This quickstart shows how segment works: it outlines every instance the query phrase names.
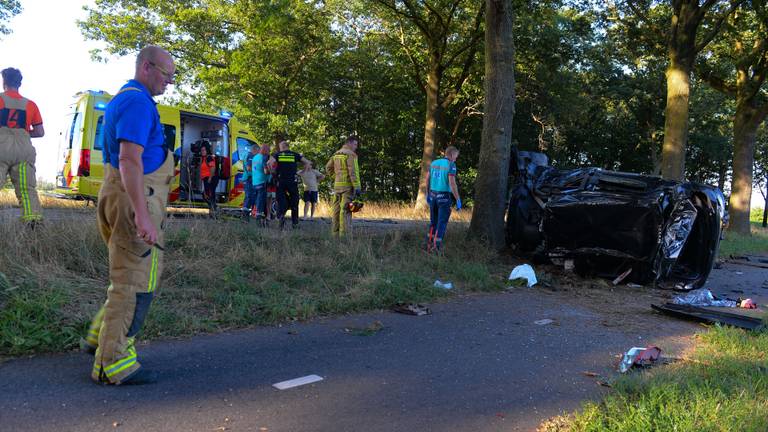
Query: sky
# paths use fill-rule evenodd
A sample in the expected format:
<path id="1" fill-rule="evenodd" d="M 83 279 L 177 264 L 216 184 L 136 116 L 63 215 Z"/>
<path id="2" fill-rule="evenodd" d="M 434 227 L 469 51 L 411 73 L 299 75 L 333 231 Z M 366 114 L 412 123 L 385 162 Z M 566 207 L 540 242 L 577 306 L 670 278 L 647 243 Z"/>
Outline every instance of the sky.
<path id="1" fill-rule="evenodd" d="M 104 90 L 113 94 L 133 75 L 134 56 L 109 58 L 105 64 L 90 59 L 90 49 L 105 47 L 103 43 L 85 40 L 76 24 L 77 19 L 83 20 L 86 16 L 83 6 L 94 4 L 94 0 L 22 0 L 23 11 L 9 22 L 11 34 L 0 38 L 0 51 L 3 55 L 0 61 L 0 68 L 15 67 L 21 70 L 23 78 L 20 94 L 36 102 L 41 112 L 46 133 L 44 137 L 33 139 L 37 154 L 37 177 L 53 183 L 63 163 L 60 141 L 63 122 L 76 93 L 87 89 Z M 765 203 L 756 189 L 752 198 L 752 207 L 762 207 Z"/>
<path id="2" fill-rule="evenodd" d="M 36 170 L 37 177 L 53 183 L 62 163 L 59 146 L 62 124 L 76 93 L 90 89 L 103 90 L 114 94 L 133 74 L 134 57 L 112 58 L 106 63 L 99 63 L 91 60 L 89 50 L 105 46 L 93 41 L 86 42 L 76 24 L 76 20 L 86 18 L 83 5 L 93 5 L 93 0 L 21 0 L 23 11 L 9 22 L 12 34 L 0 37 L 0 68 L 13 67 L 20 69 L 23 77 L 20 93 L 35 102 L 41 111 L 45 133 L 45 137 L 32 139 L 37 152 Z"/>

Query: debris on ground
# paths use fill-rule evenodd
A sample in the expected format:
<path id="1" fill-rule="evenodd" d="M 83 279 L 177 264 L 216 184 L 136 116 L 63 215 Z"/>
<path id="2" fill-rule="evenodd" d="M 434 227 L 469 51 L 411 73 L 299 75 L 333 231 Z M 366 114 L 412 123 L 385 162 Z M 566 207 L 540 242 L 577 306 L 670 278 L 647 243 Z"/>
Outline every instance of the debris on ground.
<path id="1" fill-rule="evenodd" d="M 280 382 L 273 384 L 273 388 L 274 387 L 280 390 L 284 390 L 317 382 L 324 380 L 321 376 L 315 375 L 314 374 Z"/>
<path id="2" fill-rule="evenodd" d="M 435 280 L 434 284 L 432 285 L 436 288 L 438 288 L 448 290 L 453 289 L 453 285 L 452 282 L 443 282 L 439 280 Z"/>
<path id="3" fill-rule="evenodd" d="M 531 287 L 537 284 L 536 276 L 533 268 L 528 264 L 523 264 L 515 267 L 512 271 L 508 279 L 516 284 L 524 285 L 528 287 Z M 524 282 L 518 281 L 523 280 Z"/>
<path id="4" fill-rule="evenodd" d="M 413 315 L 418 316 L 427 315 L 431 314 L 431 310 L 427 307 L 420 304 L 410 303 L 398 303 L 393 307 L 393 311 L 409 315 Z"/>
<path id="5" fill-rule="evenodd" d="M 714 296 L 710 290 L 705 288 L 695 290 L 691 291 L 687 294 L 676 297 L 672 300 L 672 303 L 678 305 L 705 306 L 728 307 L 738 307 L 738 301 L 727 299 L 720 299 Z"/>
<path id="6" fill-rule="evenodd" d="M 708 323 L 718 323 L 724 325 L 728 325 L 749 330 L 756 330 L 764 327 L 763 321 L 760 319 L 733 313 L 705 309 L 700 307 L 687 305 L 678 305 L 670 303 L 660 305 L 651 304 L 651 307 L 655 310 L 675 317 Z"/>
<path id="7" fill-rule="evenodd" d="M 724 298 L 726 299 L 721 299 L 713 295 L 711 291 L 705 288 L 694 290 L 686 294 L 676 297 L 672 301 L 672 303 L 678 305 L 687 305 L 705 307 L 740 307 L 749 309 L 753 309 L 757 308 L 757 304 L 751 299 L 741 299 L 735 300 Z M 739 290 L 731 290 L 735 291 L 744 292 Z"/>
<path id="8" fill-rule="evenodd" d="M 647 347 L 634 347 L 628 350 L 624 355 L 619 365 L 619 370 L 621 373 L 625 373 L 635 366 L 644 367 L 654 364 L 659 358 L 661 354 L 661 349 L 655 346 L 649 346 Z"/>
<path id="9" fill-rule="evenodd" d="M 625 271 L 619 275 L 614 279 L 613 279 L 612 283 L 614 286 L 617 285 L 627 277 L 633 271 L 632 266 Z"/>
<path id="10" fill-rule="evenodd" d="M 382 322 L 377 320 L 365 327 L 345 327 L 344 330 L 346 332 L 356 336 L 370 336 L 377 333 L 382 330 L 384 326 Z"/>
<path id="11" fill-rule="evenodd" d="M 746 299 L 742 299 L 739 304 L 739 307 L 747 309 L 756 309 L 757 305 L 752 299 L 748 298 Z"/>
<path id="12" fill-rule="evenodd" d="M 748 255 L 744 255 L 740 256 L 731 256 L 731 258 L 726 260 L 726 262 L 736 264 L 749 266 L 763 268 L 768 268 L 768 257 L 764 256 Z"/>
<path id="13" fill-rule="evenodd" d="M 546 325 L 554 323 L 554 320 L 550 319 L 543 319 L 535 321 L 534 320 L 534 324 L 539 325 Z"/>

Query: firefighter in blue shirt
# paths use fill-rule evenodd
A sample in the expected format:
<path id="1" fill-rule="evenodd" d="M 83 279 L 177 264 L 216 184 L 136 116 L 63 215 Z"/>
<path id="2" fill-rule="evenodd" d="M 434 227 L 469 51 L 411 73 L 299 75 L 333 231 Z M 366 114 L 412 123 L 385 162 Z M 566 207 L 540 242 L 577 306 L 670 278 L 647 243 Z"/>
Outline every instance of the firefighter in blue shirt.
<path id="1" fill-rule="evenodd" d="M 427 243 L 427 252 L 441 252 L 444 238 L 451 212 L 452 202 L 455 200 L 457 210 L 461 210 L 462 204 L 456 182 L 456 175 L 457 171 L 455 162 L 459 155 L 458 149 L 452 145 L 445 149 L 445 157 L 432 162 L 427 179 L 428 191 L 427 199 L 430 210 L 430 225 Z"/>
<path id="2" fill-rule="evenodd" d="M 109 285 L 106 302 L 93 320 L 83 346 L 95 354 L 91 377 L 98 383 L 117 385 L 150 383 L 155 380 L 154 374 L 143 369 L 137 358 L 135 339 L 147 314 L 162 272 L 163 228 L 170 183 L 174 175 L 174 157 L 165 146 L 163 128 L 153 96 L 161 95 L 169 84 L 174 83 L 175 65 L 170 53 L 156 46 L 148 46 L 141 50 L 136 61 L 135 77 L 122 87 L 106 108 L 104 126 L 104 180 L 98 196 L 97 222 L 100 233 L 107 246 L 109 257 Z"/>

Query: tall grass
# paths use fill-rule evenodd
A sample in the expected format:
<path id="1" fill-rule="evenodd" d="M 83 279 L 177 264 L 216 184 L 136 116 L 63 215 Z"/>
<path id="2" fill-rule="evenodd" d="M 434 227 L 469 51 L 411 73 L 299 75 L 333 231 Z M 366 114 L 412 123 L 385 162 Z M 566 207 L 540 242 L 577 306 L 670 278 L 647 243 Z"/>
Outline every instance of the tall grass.
<path id="1" fill-rule="evenodd" d="M 753 208 L 750 215 L 751 229 L 751 236 L 745 236 L 732 232 L 726 231 L 720 246 L 720 256 L 724 257 L 728 257 L 732 255 L 755 254 L 764 254 L 768 253 L 768 228 L 763 228 L 761 224 L 762 220 L 762 208 Z"/>
<path id="2" fill-rule="evenodd" d="M 248 326 L 389 307 L 398 302 L 418 302 L 434 300 L 449 294 L 432 286 L 435 279 L 454 281 L 458 292 L 502 289 L 504 274 L 492 272 L 499 257 L 476 243 L 465 241 L 463 228 L 454 228 L 446 239 L 446 254 L 440 258 L 422 251 L 425 229 L 389 230 L 375 234 L 356 232 L 352 238 L 336 239 L 329 236 L 327 225 L 311 230 L 312 224 L 304 224 L 302 230 L 281 232 L 274 228 L 263 229 L 237 221 L 181 220 L 171 218 L 167 221 L 164 268 L 158 296 L 144 328 L 142 337 L 178 336 Z M 90 318 L 105 300 L 108 261 L 106 249 L 97 233 L 93 216 L 77 219 L 51 222 L 30 231 L 16 221 L 0 225 L 0 354 L 10 355 L 70 349 L 76 345 Z"/>

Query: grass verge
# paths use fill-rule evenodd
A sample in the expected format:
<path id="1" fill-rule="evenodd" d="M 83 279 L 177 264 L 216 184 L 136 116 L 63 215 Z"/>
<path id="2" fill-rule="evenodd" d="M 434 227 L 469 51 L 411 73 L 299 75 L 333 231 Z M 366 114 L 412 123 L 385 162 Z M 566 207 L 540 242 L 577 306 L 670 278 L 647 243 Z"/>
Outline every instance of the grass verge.
<path id="1" fill-rule="evenodd" d="M 337 314 L 387 308 L 398 302 L 431 302 L 451 293 L 431 286 L 435 279 L 453 281 L 457 292 L 501 290 L 504 286 L 504 275 L 493 271 L 500 257 L 476 243 L 464 241 L 465 233 L 456 224 L 446 241 L 447 250 L 443 258 L 423 253 L 424 230 L 415 228 L 405 230 L 389 229 L 380 233 L 356 233 L 353 239 L 333 239 L 326 224 L 305 224 L 303 230 L 281 233 L 274 228 L 263 229 L 235 221 L 187 220 L 169 219 L 166 231 L 164 268 L 158 296 L 142 331 L 141 338 L 172 337 Z M 85 331 L 91 317 L 105 300 L 107 281 L 107 251 L 97 233 L 93 215 L 77 219 L 52 222 L 30 231 L 14 221 L 0 225 L 0 355 L 17 355 L 72 349 Z"/>
<path id="2" fill-rule="evenodd" d="M 764 431 L 768 429 L 768 332 L 752 333 L 738 329 L 715 326 L 711 331 L 701 335 L 689 359 L 672 365 L 620 378 L 613 386 L 615 391 L 600 403 L 588 403 L 583 410 L 564 421 L 552 421 L 552 425 L 539 429 L 546 432 L 565 431 L 615 432 L 628 431 L 676 431 L 680 432 L 719 431 Z"/>

